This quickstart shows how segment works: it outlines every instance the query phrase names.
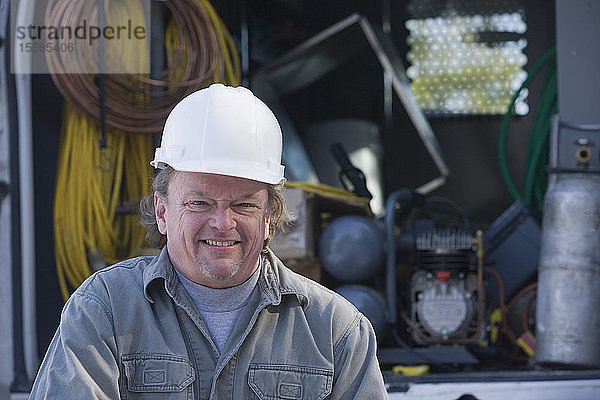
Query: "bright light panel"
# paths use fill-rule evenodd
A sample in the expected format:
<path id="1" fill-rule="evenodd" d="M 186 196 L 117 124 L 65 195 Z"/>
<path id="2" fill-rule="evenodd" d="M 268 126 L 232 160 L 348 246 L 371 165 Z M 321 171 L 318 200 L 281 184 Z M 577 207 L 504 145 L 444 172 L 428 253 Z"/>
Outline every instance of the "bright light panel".
<path id="1" fill-rule="evenodd" d="M 406 27 L 409 32 L 408 41 L 410 48 L 407 57 L 410 64 L 406 72 L 411 81 L 411 87 L 423 111 L 428 114 L 456 115 L 485 114 L 503 114 L 507 112 L 510 101 L 527 76 L 523 68 L 527 61 L 523 51 L 527 44 L 526 40 L 521 36 L 527 29 L 523 14 L 518 12 L 484 15 L 479 14 L 473 15 L 412 19 L 406 20 Z M 515 105 L 515 114 L 524 115 L 530 111 L 526 101 L 528 93 L 525 88 L 520 94 Z"/>

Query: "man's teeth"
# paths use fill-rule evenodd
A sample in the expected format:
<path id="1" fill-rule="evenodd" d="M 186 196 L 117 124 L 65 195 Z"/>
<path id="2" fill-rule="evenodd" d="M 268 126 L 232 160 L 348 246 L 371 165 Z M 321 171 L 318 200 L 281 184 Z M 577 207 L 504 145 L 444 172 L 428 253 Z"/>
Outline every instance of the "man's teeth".
<path id="1" fill-rule="evenodd" d="M 219 247 L 226 246 L 230 246 L 236 243 L 234 242 L 236 241 L 220 241 L 206 240 L 206 243 L 212 246 L 221 246 Z"/>

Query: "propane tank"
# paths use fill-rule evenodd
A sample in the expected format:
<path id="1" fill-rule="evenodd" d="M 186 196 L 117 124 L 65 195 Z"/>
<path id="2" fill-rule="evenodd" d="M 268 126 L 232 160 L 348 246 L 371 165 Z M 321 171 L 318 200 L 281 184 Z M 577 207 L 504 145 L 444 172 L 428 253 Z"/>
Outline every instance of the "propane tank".
<path id="1" fill-rule="evenodd" d="M 383 231 L 374 220 L 361 216 L 349 215 L 337 218 L 323 230 L 319 240 L 319 255 L 325 270 L 336 278 L 344 282 L 358 282 L 372 277 L 381 269 L 384 256 L 384 246 Z"/>
<path id="2" fill-rule="evenodd" d="M 551 186 L 545 196 L 544 212 L 539 265 L 536 322 L 536 348 L 535 361 L 540 364 L 567 365 L 583 367 L 600 367 L 600 284 L 600 175 L 591 173 L 563 173 L 556 175 L 555 183 Z"/>
<path id="3" fill-rule="evenodd" d="M 334 290 L 352 303 L 371 323 L 378 338 L 382 338 L 386 327 L 385 304 L 383 297 L 375 290 L 367 286 L 354 284 L 340 286 Z"/>

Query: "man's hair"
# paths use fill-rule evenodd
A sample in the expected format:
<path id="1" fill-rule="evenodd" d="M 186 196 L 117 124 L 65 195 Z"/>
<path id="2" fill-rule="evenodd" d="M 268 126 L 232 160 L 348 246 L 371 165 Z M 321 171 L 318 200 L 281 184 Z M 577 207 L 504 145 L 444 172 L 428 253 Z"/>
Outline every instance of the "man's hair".
<path id="1" fill-rule="evenodd" d="M 278 233 L 287 231 L 291 228 L 293 224 L 291 216 L 287 210 L 283 193 L 283 184 L 266 184 L 268 196 L 268 213 L 270 217 L 269 232 L 268 238 L 263 242 L 263 251 L 266 251 L 267 246 Z M 157 225 L 154 206 L 154 196 L 152 192 L 141 199 L 138 211 L 140 218 L 140 224 L 146 228 L 145 239 L 149 246 L 156 248 L 162 248 L 166 243 L 166 236 L 159 232 Z M 158 192 L 168 203 L 168 190 L 171 182 L 178 172 L 168 165 L 166 168 L 161 170 L 154 176 L 152 186 L 153 192 Z"/>

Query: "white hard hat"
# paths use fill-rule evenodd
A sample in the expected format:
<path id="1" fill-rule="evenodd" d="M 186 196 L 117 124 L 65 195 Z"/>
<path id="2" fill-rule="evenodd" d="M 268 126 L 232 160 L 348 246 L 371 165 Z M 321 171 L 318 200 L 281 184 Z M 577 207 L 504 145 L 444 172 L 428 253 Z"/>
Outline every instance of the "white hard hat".
<path id="1" fill-rule="evenodd" d="M 274 184 L 284 181 L 284 167 L 281 163 L 282 145 L 282 133 L 278 122 L 270 109 L 248 89 L 241 87 L 232 87 L 221 84 L 213 84 L 207 88 L 194 92 L 183 99 L 173 108 L 166 121 L 163 131 L 161 145 L 155 152 L 154 160 L 150 163 L 153 167 L 161 169 L 168 165 L 179 171 L 211 173 L 239 177 Z"/>

